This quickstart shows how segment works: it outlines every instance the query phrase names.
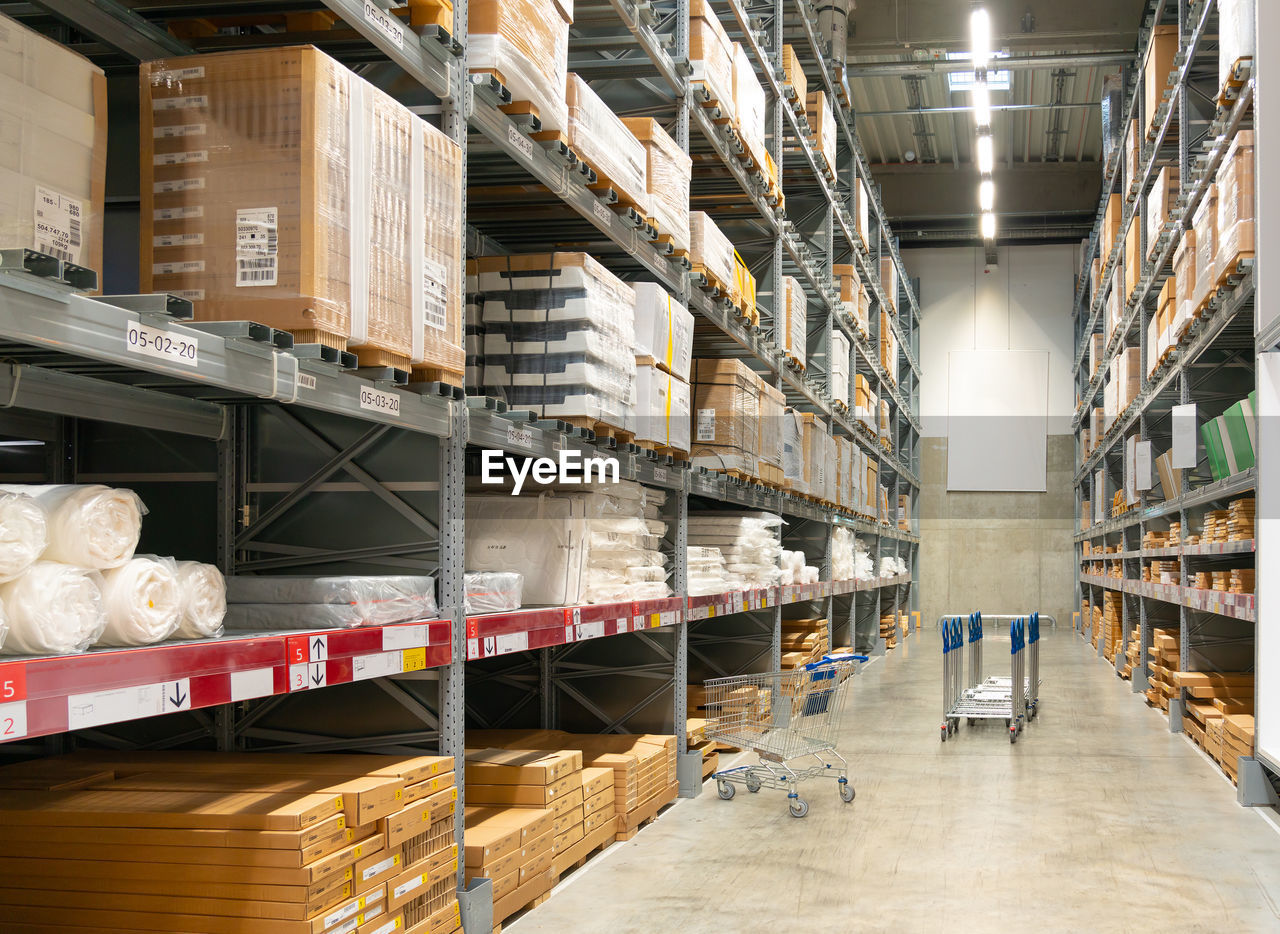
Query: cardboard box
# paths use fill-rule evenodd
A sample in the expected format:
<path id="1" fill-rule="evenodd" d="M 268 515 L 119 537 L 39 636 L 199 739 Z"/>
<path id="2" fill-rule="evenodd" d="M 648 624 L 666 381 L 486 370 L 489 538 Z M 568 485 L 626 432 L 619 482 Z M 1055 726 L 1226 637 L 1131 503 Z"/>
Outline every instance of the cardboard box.
<path id="1" fill-rule="evenodd" d="M 584 768 L 581 751 L 569 749 L 552 752 L 537 750 L 499 749 L 467 750 L 466 757 L 466 776 L 469 798 L 472 783 L 480 785 L 551 785 Z"/>
<path id="2" fill-rule="evenodd" d="M 647 189 L 651 214 L 657 224 L 660 236 L 670 237 L 673 249 L 687 251 L 690 245 L 689 210 L 689 192 L 691 173 L 691 159 L 662 128 L 656 120 L 646 117 L 634 118 L 623 118 L 623 122 L 645 148 Z"/>
<path id="3" fill-rule="evenodd" d="M 542 848 L 521 866 L 519 872 L 519 879 L 521 883 L 529 881 L 536 875 L 540 874 L 551 868 L 554 856 L 553 841 L 548 839 L 546 846 Z"/>
<path id="4" fill-rule="evenodd" d="M 733 80 L 734 110 L 739 136 L 748 153 L 757 164 L 764 167 L 766 125 L 765 117 L 767 96 L 757 77 L 750 55 L 742 45 L 735 42 L 733 46 Z"/>
<path id="5" fill-rule="evenodd" d="M 623 122 L 579 75 L 568 74 L 565 86 L 565 100 L 567 105 L 569 146 L 577 156 L 595 170 L 598 178 L 595 187 L 612 188 L 623 202 L 636 205 L 642 217 L 650 215 L 647 174 L 647 154 L 645 148 Z"/>
<path id="6" fill-rule="evenodd" d="M 1255 204 L 1256 196 L 1254 135 L 1252 131 L 1241 130 L 1232 138 L 1218 170 L 1217 181 L 1218 195 L 1216 229 L 1217 239 L 1215 267 L 1219 276 L 1234 273 L 1239 260 L 1252 255 L 1255 249 Z"/>
<path id="7" fill-rule="evenodd" d="M 466 793 L 470 799 L 479 804 L 527 805 L 540 808 L 550 807 L 561 798 L 568 798 L 576 791 L 580 796 L 581 788 L 580 781 L 569 775 L 548 785 L 485 785 L 468 782 Z"/>
<path id="8" fill-rule="evenodd" d="M 1146 129 L 1158 124 L 1156 119 L 1164 94 L 1168 88 L 1168 79 L 1175 66 L 1174 60 L 1178 50 L 1178 29 L 1176 24 L 1170 25 L 1156 25 L 1153 30 L 1143 63 L 1144 81 L 1144 115 Z"/>
<path id="9" fill-rule="evenodd" d="M 588 798 L 606 790 L 611 790 L 613 783 L 613 773 L 611 769 L 595 767 L 584 768 L 582 772 L 583 790 L 584 798 Z"/>
<path id="10" fill-rule="evenodd" d="M 386 888 L 388 896 L 387 910 L 393 912 L 402 906 L 426 893 L 437 880 L 456 876 L 457 864 L 456 858 L 444 864 L 432 867 L 428 859 L 406 869 L 387 882 Z"/>
<path id="11" fill-rule="evenodd" d="M 561 853 L 579 841 L 583 839 L 584 833 L 584 829 L 581 820 L 570 825 L 562 832 L 557 834 L 555 838 L 554 847 L 556 854 Z"/>
<path id="12" fill-rule="evenodd" d="M 837 138 L 835 117 L 825 91 L 815 90 L 806 94 L 806 119 L 813 134 L 816 152 L 825 163 L 828 170 L 835 175 L 837 164 L 836 158 Z"/>
<path id="13" fill-rule="evenodd" d="M 782 52 L 783 83 L 793 90 L 795 99 L 802 101 L 807 100 L 807 79 L 793 46 L 784 44 Z"/>
<path id="14" fill-rule="evenodd" d="M 470 72 L 495 72 L 511 92 L 513 101 L 530 101 L 537 109 L 542 129 L 549 132 L 566 131 L 568 122 L 565 96 L 569 23 L 553 0 L 476 0 L 468 5 L 468 65 Z"/>
<path id="15" fill-rule="evenodd" d="M 713 470 L 738 470 L 749 475 L 756 475 L 760 427 L 759 423 L 761 384 L 760 378 L 741 359 L 694 360 L 693 369 L 694 410 L 691 445 L 691 461 L 694 466 L 703 466 Z"/>
<path id="16" fill-rule="evenodd" d="M 881 287 L 885 294 L 889 307 L 881 310 L 896 315 L 898 309 L 899 291 L 898 270 L 891 256 L 886 255 L 881 257 L 880 268 Z M 880 340 L 884 341 L 885 333 L 882 329 Z"/>
<path id="17" fill-rule="evenodd" d="M 727 291 L 733 283 L 735 269 L 733 245 L 708 215 L 699 211 L 691 211 L 689 216 L 690 228 L 690 261 L 696 266 L 703 266 L 706 272 L 718 280 L 715 284 Z"/>
<path id="18" fill-rule="evenodd" d="M 520 826 L 488 821 L 473 824 L 468 824 L 464 837 L 465 861 L 466 866 L 480 866 L 491 865 L 503 855 L 517 851 L 520 847 Z"/>
<path id="19" fill-rule="evenodd" d="M 735 120 L 733 88 L 733 45 L 708 0 L 691 0 L 689 8 L 689 28 L 690 84 L 704 87 L 709 100 L 716 103 L 724 116 L 731 122 Z"/>
<path id="20" fill-rule="evenodd" d="M 519 846 L 527 846 L 538 837 L 552 829 L 555 812 L 548 809 L 496 807 L 467 807 L 467 826 L 482 822 L 514 826 L 519 832 Z"/>
<path id="21" fill-rule="evenodd" d="M 1160 169 L 1152 189 L 1144 203 L 1147 238 L 1147 259 L 1153 259 L 1160 233 L 1177 201 L 1179 194 L 1179 171 L 1177 166 L 1165 166 Z"/>

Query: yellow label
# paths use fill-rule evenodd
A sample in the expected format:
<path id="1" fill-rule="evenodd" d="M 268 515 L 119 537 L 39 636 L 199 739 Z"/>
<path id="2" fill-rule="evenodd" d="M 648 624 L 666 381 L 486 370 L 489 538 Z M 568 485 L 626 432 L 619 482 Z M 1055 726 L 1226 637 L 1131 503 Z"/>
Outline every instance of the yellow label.
<path id="1" fill-rule="evenodd" d="M 452 790 L 451 799 L 456 802 L 457 799 L 457 790 L 456 786 Z"/>
<path id="2" fill-rule="evenodd" d="M 761 594 L 760 601 L 760 607 L 765 608 L 768 606 L 767 597 Z"/>
<path id="3" fill-rule="evenodd" d="M 335 807 L 340 810 L 343 809 L 344 805 L 343 798 L 340 796 L 335 799 Z"/>
<path id="4" fill-rule="evenodd" d="M 346 838 L 349 843 L 354 839 L 354 829 L 346 829 Z"/>
<path id="5" fill-rule="evenodd" d="M 348 867 L 344 870 L 343 879 L 346 880 L 351 880 L 353 876 L 353 867 Z"/>
<path id="6" fill-rule="evenodd" d="M 340 815 L 338 818 L 338 827 L 341 829 L 346 827 L 345 819 L 345 815 Z"/>
<path id="7" fill-rule="evenodd" d="M 367 896 L 359 898 L 357 905 L 357 909 L 362 909 L 366 906 L 367 902 Z"/>
<path id="8" fill-rule="evenodd" d="M 353 853 L 354 857 L 358 859 L 362 856 L 363 852 L 363 845 L 359 845 L 354 848 Z"/>
<path id="9" fill-rule="evenodd" d="M 660 626 L 660 613 L 654 613 L 650 615 L 650 627 L 656 628 Z"/>
<path id="10" fill-rule="evenodd" d="M 710 604 L 712 605 L 708 605 L 708 618 L 716 616 L 716 608 L 714 604 Z"/>
<path id="11" fill-rule="evenodd" d="M 397 801 L 401 800 L 403 795 L 403 790 L 399 789 L 394 792 L 394 799 Z"/>
<path id="12" fill-rule="evenodd" d="M 420 671 L 426 669 L 426 651 L 424 646 L 416 648 L 403 650 L 402 655 L 402 664 L 404 672 Z"/>

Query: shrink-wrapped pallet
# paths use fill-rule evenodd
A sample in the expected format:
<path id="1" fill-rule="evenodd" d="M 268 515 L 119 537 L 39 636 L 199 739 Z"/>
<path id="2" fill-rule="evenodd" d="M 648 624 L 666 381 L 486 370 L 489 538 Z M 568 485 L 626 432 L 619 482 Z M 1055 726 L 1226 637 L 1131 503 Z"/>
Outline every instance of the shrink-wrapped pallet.
<path id="1" fill-rule="evenodd" d="M 810 492 L 807 476 L 807 453 L 805 442 L 803 414 L 793 409 L 788 408 L 783 419 L 783 463 L 784 483 L 791 492 L 806 495 Z"/>
<path id="2" fill-rule="evenodd" d="M 1178 50 L 1178 28 L 1176 24 L 1154 26 L 1143 63 L 1144 75 L 1144 105 L 1145 124 L 1148 129 L 1154 124 L 1168 87 L 1168 79 L 1175 66 L 1174 60 Z"/>
<path id="3" fill-rule="evenodd" d="M 634 290 L 584 252 L 481 257 L 477 259 L 477 288 L 483 296 L 482 319 L 484 330 L 483 392 L 506 401 L 514 408 L 527 409 L 547 418 L 584 418 L 624 430 L 634 403 Z"/>
<path id="4" fill-rule="evenodd" d="M 102 273 L 103 221 L 107 147 L 107 83 L 102 71 L 77 53 L 5 16 L 0 16 L 0 135 L 3 141 L 0 171 L 0 249 L 30 249 Z"/>
<path id="5" fill-rule="evenodd" d="M 691 0 L 689 8 L 689 50 L 691 71 L 690 84 L 704 87 L 710 101 L 716 102 L 724 117 L 731 122 L 735 119 L 733 104 L 733 85 L 734 69 L 733 46 L 709 0 Z"/>
<path id="6" fill-rule="evenodd" d="M 717 284 L 727 290 L 731 287 L 734 281 L 735 266 L 734 261 L 735 256 L 733 244 L 729 240 L 719 229 L 711 218 L 703 212 L 690 212 L 690 260 L 695 266 L 700 265 L 718 280 Z"/>
<path id="7" fill-rule="evenodd" d="M 855 200 L 854 211 L 855 229 L 864 246 L 869 249 L 870 223 L 873 213 L 871 209 L 870 196 L 864 178 L 859 174 L 855 188 Z"/>
<path id="8" fill-rule="evenodd" d="M 835 173 L 837 164 L 836 155 L 836 123 L 831 104 L 824 91 L 816 90 L 806 95 L 806 118 L 813 135 L 817 154 L 825 164 L 829 172 Z"/>
<path id="9" fill-rule="evenodd" d="M 833 328 L 831 335 L 829 368 L 830 380 L 830 393 L 833 400 L 840 403 L 847 409 L 849 405 L 850 389 L 850 347 L 849 340 L 842 331 Z"/>
<path id="10" fill-rule="evenodd" d="M 1195 256 L 1194 287 L 1191 292 L 1191 312 L 1197 310 L 1207 299 L 1216 287 L 1218 248 L 1217 184 L 1209 185 L 1208 191 L 1194 212 L 1193 220 Z"/>
<path id="11" fill-rule="evenodd" d="M 1254 0 L 1217 0 L 1219 57 L 1218 86 L 1221 91 L 1235 78 L 1232 73 L 1236 64 L 1246 59 L 1251 61 L 1255 55 L 1256 39 L 1256 13 Z M 1261 4 L 1268 0 L 1256 0 Z"/>
<path id="12" fill-rule="evenodd" d="M 766 95 L 756 75 L 750 55 L 740 43 L 733 43 L 733 78 L 734 110 L 738 123 L 739 134 L 750 155 L 760 164 L 764 162 L 766 126 L 765 122 L 766 106 Z"/>
<path id="13" fill-rule="evenodd" d="M 654 283 L 639 282 L 631 283 L 635 296 L 635 339 L 634 350 L 636 357 L 652 357 L 657 366 L 688 382 L 690 375 L 694 320 L 692 313 L 675 299 L 662 287 Z"/>
<path id="14" fill-rule="evenodd" d="M 802 102 L 806 100 L 808 92 L 806 75 L 793 46 L 789 45 L 783 45 L 782 54 L 783 84 L 791 87 L 795 94 L 796 99 Z"/>
<path id="15" fill-rule="evenodd" d="M 737 471 L 748 476 L 756 476 L 759 451 L 760 378 L 743 361 L 736 359 L 703 359 L 693 361 L 693 426 L 691 444 L 692 465 L 718 471 Z"/>
<path id="16" fill-rule="evenodd" d="M 757 478 L 779 488 L 783 485 L 784 425 L 786 409 L 786 399 L 784 391 L 762 380 L 758 383 L 759 393 L 759 417 Z"/>
<path id="17" fill-rule="evenodd" d="M 690 247 L 689 196 L 692 160 L 656 120 L 646 117 L 636 118 L 623 118 L 623 123 L 643 145 L 646 153 L 646 176 L 649 212 L 652 218 L 657 224 L 660 236 L 670 236 L 674 251 L 688 251 Z"/>
<path id="18" fill-rule="evenodd" d="M 834 264 L 833 275 L 837 280 L 840 291 L 841 311 L 854 321 L 858 329 L 864 336 L 869 334 L 869 297 L 855 266 L 851 264 Z"/>
<path id="19" fill-rule="evenodd" d="M 641 216 L 649 216 L 647 168 L 648 157 L 645 148 L 626 125 L 579 75 L 568 74 L 565 95 L 567 109 L 569 146 L 579 158 L 587 163 L 597 173 L 598 185 L 613 188 L 622 202 L 634 204 Z"/>
<path id="20" fill-rule="evenodd" d="M 1229 145 L 1219 169 L 1217 179 L 1217 259 L 1215 265 L 1220 276 L 1235 274 L 1240 260 L 1252 256 L 1255 242 L 1254 207 L 1255 193 L 1254 135 L 1252 131 L 1239 131 Z"/>
<path id="21" fill-rule="evenodd" d="M 795 277 L 787 276 L 782 279 L 785 287 L 783 297 L 785 314 L 779 314 L 777 324 L 781 334 L 783 351 L 802 368 L 806 366 L 807 330 L 807 299 L 802 285 Z"/>
<path id="22" fill-rule="evenodd" d="M 494 72 L 510 92 L 514 101 L 529 101 L 535 106 L 543 131 L 562 132 L 567 129 L 565 94 L 569 26 L 570 18 L 550 0 L 475 0 L 468 5 L 467 66 L 471 72 Z"/>
<path id="23" fill-rule="evenodd" d="M 1173 260 L 1174 276 L 1177 290 L 1175 303 L 1172 309 L 1174 315 L 1169 322 L 1165 339 L 1170 346 L 1177 343 L 1185 326 L 1191 321 L 1195 306 L 1193 302 L 1197 273 L 1196 229 L 1192 227 L 1185 230 L 1175 250 Z"/>
<path id="24" fill-rule="evenodd" d="M 899 286 L 897 265 L 891 256 L 882 256 L 880 264 L 881 287 L 885 295 L 888 305 L 889 314 L 896 314 L 898 306 L 899 294 Z"/>
<path id="25" fill-rule="evenodd" d="M 635 440 L 650 442 L 682 452 L 688 452 L 690 448 L 690 386 L 683 380 L 648 363 L 636 361 Z"/>
<path id="26" fill-rule="evenodd" d="M 462 372 L 461 150 L 447 137 L 377 88 L 313 47 L 206 54 L 144 63 L 141 69 L 141 289 L 174 292 L 194 301 L 196 320 L 253 320 L 294 332 L 297 340 L 354 348 L 366 363 L 419 364 Z"/>
<path id="27" fill-rule="evenodd" d="M 1158 172 L 1153 188 L 1144 203 L 1147 243 L 1146 251 L 1148 260 L 1154 257 L 1161 229 L 1168 220 L 1176 204 L 1178 197 L 1178 168 L 1174 166 L 1165 166 Z"/>

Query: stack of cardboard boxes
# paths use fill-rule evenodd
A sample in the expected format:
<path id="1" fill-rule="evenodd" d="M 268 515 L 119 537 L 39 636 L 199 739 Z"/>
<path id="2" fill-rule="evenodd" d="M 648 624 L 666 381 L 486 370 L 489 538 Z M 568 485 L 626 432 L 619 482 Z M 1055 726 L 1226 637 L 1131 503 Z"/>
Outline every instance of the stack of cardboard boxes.
<path id="1" fill-rule="evenodd" d="M 1102 630 L 1103 652 L 1105 658 L 1114 663 L 1115 657 L 1124 639 L 1124 633 L 1122 623 L 1122 594 L 1108 590 L 1102 594 Z"/>
<path id="2" fill-rule="evenodd" d="M 635 298 L 635 365 L 636 369 L 634 421 L 630 426 L 636 440 L 678 452 L 688 452 L 690 448 L 692 391 L 689 384 L 693 331 L 693 315 L 656 283 L 633 283 Z"/>
<path id="3" fill-rule="evenodd" d="M 782 651 L 781 668 L 792 669 L 819 660 L 830 651 L 829 624 L 825 618 L 782 620 Z"/>
<path id="4" fill-rule="evenodd" d="M 1176 689 L 1186 689 L 1187 700 L 1183 721 L 1183 730 L 1214 759 L 1234 781 L 1237 776 L 1237 759 L 1239 754 L 1252 755 L 1251 742 L 1247 752 L 1237 754 L 1236 749 L 1244 747 L 1240 733 L 1244 724 L 1236 720 L 1230 742 L 1226 736 L 1225 716 L 1252 711 L 1254 692 L 1254 675 L 1250 673 L 1176 671 L 1171 673 L 1171 681 Z"/>
<path id="5" fill-rule="evenodd" d="M 895 614 L 890 613 L 881 616 L 880 621 L 880 636 L 884 640 L 887 649 L 892 649 L 896 647 L 898 636 L 898 631 L 897 620 Z"/>
<path id="6" fill-rule="evenodd" d="M 869 306 L 870 300 L 855 266 L 850 264 L 835 264 L 833 268 L 833 275 L 837 279 L 840 290 L 841 312 L 847 321 L 852 322 L 864 339 L 869 336 Z"/>
<path id="7" fill-rule="evenodd" d="M 22 857 L 6 856 L 0 899 L 6 921 L 33 930 L 67 926 L 117 931 L 186 932 L 193 934 L 390 934 L 397 931 L 442 934 L 460 930 L 456 891 L 458 858 L 453 815 L 457 799 L 452 758 L 350 755 L 139 753 L 89 753 L 25 763 L 0 770 L 0 787 L 20 790 L 0 791 L 0 817 L 6 839 L 22 847 Z"/>
<path id="8" fill-rule="evenodd" d="M 1179 693 L 1172 676 L 1178 671 L 1180 663 L 1180 639 L 1178 627 L 1153 627 L 1151 631 L 1151 644 L 1147 650 L 1150 657 L 1150 665 L 1149 688 L 1144 692 L 1149 703 L 1167 712 L 1169 699 Z"/>

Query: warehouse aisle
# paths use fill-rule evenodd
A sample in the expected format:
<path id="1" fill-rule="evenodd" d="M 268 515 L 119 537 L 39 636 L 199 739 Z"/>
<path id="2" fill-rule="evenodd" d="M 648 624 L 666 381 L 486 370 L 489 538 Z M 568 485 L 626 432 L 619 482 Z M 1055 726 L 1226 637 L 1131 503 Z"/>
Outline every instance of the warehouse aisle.
<path id="1" fill-rule="evenodd" d="M 698 799 L 681 802 L 627 844 L 617 844 L 564 881 L 549 901 L 507 927 L 516 934 L 690 934 L 734 932 L 1001 930 L 1013 922 L 1035 925 L 1037 932 L 1161 930 L 1259 932 L 1280 930 L 1280 832 L 1259 813 L 1237 807 L 1233 787 L 1183 738 L 1168 733 L 1162 716 L 1148 708 L 1068 629 L 1044 638 L 1042 712 L 1015 746 L 1008 742 L 1001 722 L 939 742 L 940 640 L 933 631 L 911 636 L 892 655 L 868 665 L 858 680 L 843 736 L 858 794 L 853 805 L 839 803 L 833 782 L 807 792 L 811 813 L 803 821 L 789 818 L 782 793 L 739 794 L 726 803 L 709 783 Z M 1003 660 L 988 647 L 988 666 Z"/>

